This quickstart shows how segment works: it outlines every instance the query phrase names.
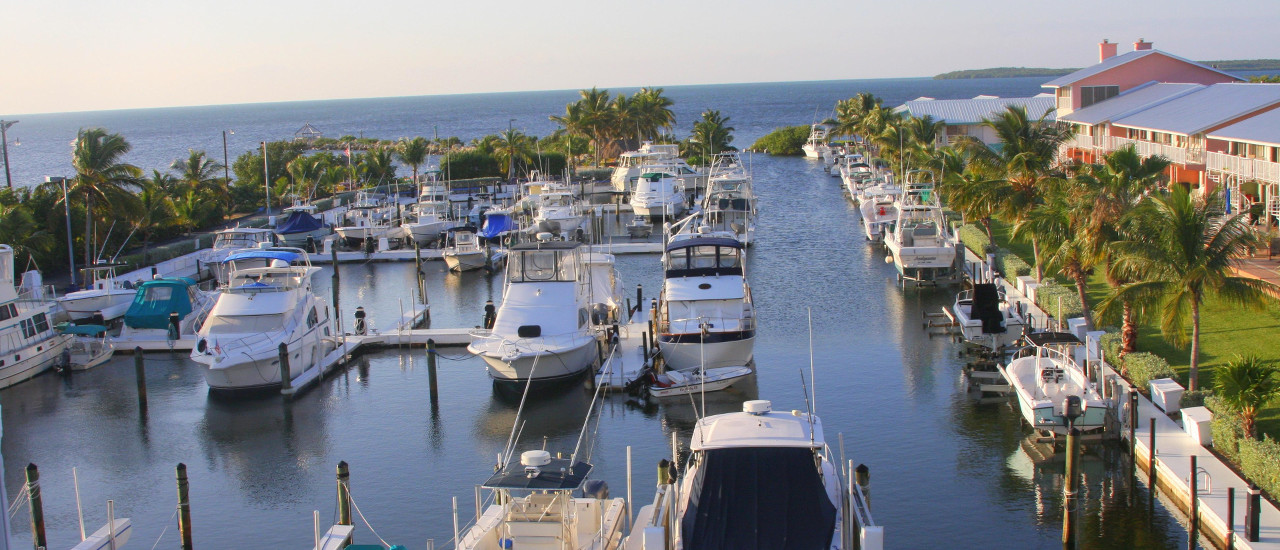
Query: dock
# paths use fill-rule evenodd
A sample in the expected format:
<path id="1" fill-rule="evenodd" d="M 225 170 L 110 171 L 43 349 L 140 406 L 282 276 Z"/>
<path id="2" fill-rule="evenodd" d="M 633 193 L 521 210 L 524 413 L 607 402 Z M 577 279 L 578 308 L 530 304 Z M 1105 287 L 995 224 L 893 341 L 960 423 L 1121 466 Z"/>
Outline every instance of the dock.
<path id="1" fill-rule="evenodd" d="M 602 365 L 595 377 L 596 384 L 611 388 L 626 388 L 646 373 L 649 363 L 649 359 L 644 349 L 648 339 L 646 334 L 649 329 L 649 311 L 641 306 L 627 324 L 619 327 L 618 340 L 607 359 Z"/>

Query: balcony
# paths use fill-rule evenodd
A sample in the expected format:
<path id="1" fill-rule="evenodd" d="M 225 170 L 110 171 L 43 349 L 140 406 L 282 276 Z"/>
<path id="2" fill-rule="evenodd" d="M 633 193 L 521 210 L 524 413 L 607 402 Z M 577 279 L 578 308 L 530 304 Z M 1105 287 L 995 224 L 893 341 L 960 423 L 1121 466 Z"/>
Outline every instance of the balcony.
<path id="1" fill-rule="evenodd" d="M 1063 149 L 1071 148 L 1091 150 L 1099 154 L 1105 154 L 1129 145 L 1134 146 L 1138 154 L 1143 157 L 1163 156 L 1175 164 L 1179 164 L 1185 166 L 1205 163 L 1205 156 L 1203 150 L 1196 148 L 1188 148 L 1112 136 L 1099 136 L 1075 135 L 1063 145 Z"/>
<path id="2" fill-rule="evenodd" d="M 1267 183 L 1280 184 L 1280 163 L 1272 162 L 1260 159 L 1253 159 L 1217 152 L 1211 152 L 1206 154 L 1206 166 L 1208 170 L 1222 172 L 1232 176 L 1236 176 L 1242 180 L 1254 180 Z"/>

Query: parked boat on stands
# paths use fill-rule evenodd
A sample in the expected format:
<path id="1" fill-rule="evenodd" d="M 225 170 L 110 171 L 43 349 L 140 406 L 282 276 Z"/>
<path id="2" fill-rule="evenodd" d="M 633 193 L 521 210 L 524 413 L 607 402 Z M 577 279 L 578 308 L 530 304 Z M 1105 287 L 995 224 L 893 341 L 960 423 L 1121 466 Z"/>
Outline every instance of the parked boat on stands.
<path id="1" fill-rule="evenodd" d="M 997 285 L 989 283 L 977 283 L 972 288 L 959 293 L 951 309 L 953 317 L 960 329 L 962 337 L 968 342 L 998 352 L 1011 346 L 1021 339 L 1028 324 L 1017 308 L 1008 302 L 1003 292 Z"/>
<path id="2" fill-rule="evenodd" d="M 687 210 L 688 204 L 685 194 L 686 190 L 682 182 L 672 174 L 667 172 L 646 172 L 635 181 L 634 188 L 630 201 L 634 215 L 641 217 L 658 217 L 667 218 L 679 216 Z"/>
<path id="3" fill-rule="evenodd" d="M 279 346 L 285 343 L 288 351 L 289 375 L 291 380 L 323 359 L 335 346 L 330 333 L 330 312 L 324 300 L 313 293 L 311 277 L 321 269 L 312 266 L 306 251 L 294 248 L 271 248 L 234 254 L 225 260 L 231 275 L 203 326 L 197 332 L 198 341 L 190 357 L 204 367 L 207 383 L 212 391 L 236 391 L 279 388 L 282 383 Z M 256 267 L 264 260 L 270 263 L 265 267 Z M 247 263 L 255 267 L 239 267 Z"/>
<path id="4" fill-rule="evenodd" d="M 932 283 L 951 280 L 955 277 L 956 245 L 949 232 L 942 209 L 938 204 L 932 181 L 925 171 L 914 171 L 909 174 L 897 207 L 897 217 L 886 233 L 884 240 L 890 254 L 889 259 L 899 271 L 899 280 L 903 282 Z"/>
<path id="5" fill-rule="evenodd" d="M 301 247 L 322 242 L 325 237 L 333 232 L 332 227 L 326 224 L 318 214 L 317 209 L 314 205 L 306 204 L 296 204 L 293 206 L 285 209 L 286 218 L 276 226 L 275 232 L 279 240 L 284 246 Z"/>
<path id="6" fill-rule="evenodd" d="M 658 346 L 667 367 L 674 370 L 736 366 L 747 366 L 753 356 L 756 322 L 750 289 L 745 276 L 745 251 L 742 244 L 729 232 L 710 232 L 704 225 L 697 233 L 680 233 L 672 237 L 663 255 L 664 281 L 658 304 Z"/>
<path id="7" fill-rule="evenodd" d="M 15 285 L 14 249 L 8 245 L 0 245 L 0 358 L 0 388 L 5 388 L 26 380 L 50 368 L 62 359 L 62 352 L 71 342 L 72 336 L 57 333 L 51 320 L 58 305 L 44 287 L 38 272 L 32 271 L 24 274 L 21 288 Z"/>
<path id="8" fill-rule="evenodd" d="M 828 126 L 821 124 L 815 123 L 811 125 L 811 130 L 810 134 L 802 148 L 806 157 L 811 158 L 821 158 L 823 153 L 828 148 L 827 143 L 829 132 Z"/>
<path id="9" fill-rule="evenodd" d="M 122 266 L 100 262 L 99 264 L 83 269 L 85 289 L 66 293 L 58 302 L 72 320 L 81 320 L 100 315 L 101 320 L 109 322 L 122 316 L 127 310 L 136 292 L 132 281 L 118 279 L 116 269 Z"/>
<path id="10" fill-rule="evenodd" d="M 868 192 L 858 206 L 860 211 L 865 237 L 872 242 L 883 242 L 886 231 L 898 218 L 898 209 L 896 196 L 885 192 L 883 188 L 878 187 L 874 190 Z"/>
<path id="11" fill-rule="evenodd" d="M 271 229 L 241 227 L 237 226 L 217 232 L 211 249 L 202 254 L 200 259 L 202 264 L 208 267 L 211 276 L 220 284 L 225 284 L 228 280 L 228 274 L 225 270 L 226 264 L 223 263 L 231 254 L 242 251 L 258 249 L 263 246 L 275 246 L 279 244 L 279 239 Z"/>
<path id="12" fill-rule="evenodd" d="M 1026 338 L 1030 345 L 1000 369 L 1014 390 L 1022 416 L 1031 427 L 1043 433 L 1064 436 L 1068 430 L 1068 416 L 1075 416 L 1073 426 L 1084 433 L 1102 431 L 1105 427 L 1109 407 L 1108 403 L 1100 394 L 1097 384 L 1091 381 L 1082 363 L 1084 348 L 1073 334 L 1061 332 L 1041 332 L 1028 334 Z"/>
<path id="13" fill-rule="evenodd" d="M 511 383 L 567 381 L 578 378 L 600 359 L 600 330 L 619 319 L 620 287 L 611 256 L 587 254 L 580 242 L 550 241 L 550 234 L 543 233 L 539 242 L 519 244 L 510 248 L 503 299 L 492 326 L 475 330 L 467 350 L 485 360 L 489 376 L 496 382 Z"/>
<path id="14" fill-rule="evenodd" d="M 475 226 L 458 226 L 447 229 L 443 236 L 442 256 L 449 270 L 456 272 L 470 271 L 489 267 L 493 269 L 499 269 L 506 256 L 506 252 L 494 247 L 487 248 L 481 243 Z"/>
<path id="15" fill-rule="evenodd" d="M 655 502 L 640 509 L 624 546 L 627 550 L 727 548 L 778 548 L 824 550 L 883 550 L 884 528 L 874 524 L 864 486 L 847 480 L 849 466 L 836 463 L 825 441 L 820 418 L 802 411 L 774 412 L 770 401 L 756 400 L 743 403 L 743 411 L 701 418 L 693 428 L 688 459 L 682 468 L 665 471 L 661 464 Z"/>
<path id="16" fill-rule="evenodd" d="M 123 324 L 118 335 L 111 339 L 114 344 L 128 350 L 140 347 L 147 351 L 180 349 L 187 350 L 194 348 L 197 340 L 196 332 L 200 329 L 217 300 L 216 292 L 201 291 L 195 281 L 188 278 L 162 278 L 143 282 L 138 288 L 131 304 L 123 319 Z"/>

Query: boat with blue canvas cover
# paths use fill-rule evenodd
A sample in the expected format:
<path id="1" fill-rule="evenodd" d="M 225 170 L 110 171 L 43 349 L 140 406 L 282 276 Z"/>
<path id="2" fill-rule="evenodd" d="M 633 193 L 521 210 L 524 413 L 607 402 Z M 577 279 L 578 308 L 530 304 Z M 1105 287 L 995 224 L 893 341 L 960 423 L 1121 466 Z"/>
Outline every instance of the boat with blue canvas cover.
<path id="1" fill-rule="evenodd" d="M 277 225 L 275 232 L 283 245 L 300 247 L 306 245 L 309 239 L 317 243 L 332 232 L 332 228 L 318 218 L 304 210 L 299 209 L 290 212 L 288 218 Z"/>
<path id="2" fill-rule="evenodd" d="M 196 342 L 196 332 L 203 324 L 216 300 L 216 293 L 201 290 L 193 279 L 182 277 L 171 278 L 161 278 L 143 282 L 138 287 L 134 299 L 125 315 L 119 335 L 111 339 L 118 348 L 129 350 L 140 347 L 145 351 L 172 350 L 191 350 Z"/>

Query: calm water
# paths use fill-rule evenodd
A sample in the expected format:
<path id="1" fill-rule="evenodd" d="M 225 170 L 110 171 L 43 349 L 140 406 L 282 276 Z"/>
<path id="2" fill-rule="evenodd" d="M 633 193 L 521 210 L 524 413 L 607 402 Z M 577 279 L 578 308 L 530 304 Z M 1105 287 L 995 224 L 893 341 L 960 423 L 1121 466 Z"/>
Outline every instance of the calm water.
<path id="1" fill-rule="evenodd" d="M 46 374 L 0 393 L 4 416 L 5 483 L 11 497 L 21 489 L 23 464 L 40 464 L 50 542 L 66 548 L 78 540 L 71 467 L 79 467 L 82 497 L 92 526 L 105 522 L 105 500 L 115 499 L 119 516 L 134 518 L 134 546 L 148 548 L 167 527 L 161 546 L 175 545 L 173 466 L 189 464 L 196 543 L 202 548 L 309 546 L 313 509 L 329 522 L 334 516 L 334 466 L 340 459 L 350 462 L 355 503 L 383 539 L 416 548 L 451 537 L 450 499 L 456 495 L 463 520 L 474 513 L 473 486 L 486 478 L 510 431 L 517 404 L 493 393 L 481 361 L 449 348 L 439 366 L 440 402 L 431 406 L 423 351 L 390 349 L 367 355 L 291 403 L 275 398 L 229 401 L 209 398 L 199 367 L 182 356 L 147 355 L 149 414 L 137 412 L 132 359 L 127 356 L 69 379 Z M 750 251 L 749 272 L 761 327 L 756 346 L 757 377 L 707 399 L 711 413 L 739 410 L 743 399 L 771 399 L 777 409 L 804 409 L 800 370 L 808 368 L 808 308 L 812 308 L 818 411 L 833 449 L 842 432 L 846 455 L 872 469 L 874 515 L 887 527 L 892 548 L 1060 548 L 1062 463 L 1034 464 L 1019 447 L 1025 431 L 1008 402 L 984 403 L 966 394 L 957 344 L 922 331 L 921 315 L 951 302 L 951 293 L 941 290 L 901 292 L 883 252 L 867 246 L 837 183 L 811 161 L 753 157 L 761 206 L 758 244 Z M 166 159 L 228 120 L 238 133 L 281 138 L 308 120 L 334 135 L 368 128 L 385 137 L 414 133 L 440 120 L 442 134 L 469 136 L 496 130 L 511 116 L 540 122 L 574 93 L 538 93 L 101 113 L 23 117 L 67 128 L 100 123 L 155 144 L 137 151 Z M 743 143 L 775 126 L 808 122 L 816 108 L 875 84 L 890 103 L 926 94 L 935 97 L 1034 93 L 1037 79 L 996 82 L 915 80 L 673 88 L 683 126 L 703 107 L 718 106 L 733 117 Z M 593 449 L 595 477 L 609 482 L 615 497 L 626 493 L 626 446 L 632 445 L 636 506 L 651 500 L 657 461 L 667 455 L 673 430 L 685 441 L 696 417 L 686 400 L 645 403 L 622 395 L 607 398 Z M 1161 504 L 1148 516 L 1146 488 L 1140 484 L 1131 509 L 1121 454 L 1102 446 L 1086 460 L 1081 545 L 1090 548 L 1166 548 L 1185 544 L 1185 528 Z M 414 301 L 412 264 L 342 265 L 342 307 L 366 306 L 374 327 L 387 327 Z M 480 274 L 446 274 L 442 263 L 431 263 L 428 275 L 433 327 L 475 326 L 485 299 L 500 299 L 500 282 Z M 571 452 L 591 395 L 574 387 L 530 402 L 522 444 Z M 641 283 L 651 297 L 660 284 L 659 261 L 653 255 L 618 258 L 627 284 Z M 24 511 L 14 521 L 18 546 L 30 542 Z M 358 528 L 357 541 L 375 542 L 367 527 Z M 328 294 L 328 273 L 319 276 L 320 291 Z"/>

